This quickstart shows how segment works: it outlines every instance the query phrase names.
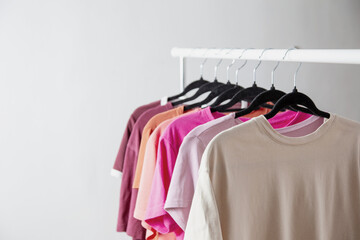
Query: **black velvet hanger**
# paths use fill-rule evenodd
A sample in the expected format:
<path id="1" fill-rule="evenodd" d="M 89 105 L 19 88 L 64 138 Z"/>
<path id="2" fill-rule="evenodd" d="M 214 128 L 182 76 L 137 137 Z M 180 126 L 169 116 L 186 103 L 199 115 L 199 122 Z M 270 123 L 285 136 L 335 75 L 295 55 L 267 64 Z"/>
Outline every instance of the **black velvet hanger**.
<path id="1" fill-rule="evenodd" d="M 184 109 L 186 111 L 193 109 L 197 107 L 201 107 L 203 105 L 208 103 L 225 91 L 229 90 L 234 88 L 234 84 L 233 86 L 229 81 L 227 83 L 223 85 L 218 87 L 211 92 L 204 100 L 200 101 L 200 102 L 185 106 Z"/>
<path id="2" fill-rule="evenodd" d="M 208 83 L 199 88 L 199 89 L 193 96 L 186 99 L 175 102 L 173 102 L 173 106 L 174 106 L 185 103 L 186 102 L 194 100 L 201 95 L 206 92 L 210 92 L 209 96 L 203 101 L 199 103 L 192 104 L 185 108 L 185 110 L 189 110 L 195 107 L 201 106 L 204 101 L 204 105 L 220 94 L 220 90 L 217 90 L 218 87 L 225 86 L 221 89 L 226 89 L 230 88 L 231 85 L 223 84 L 225 83 L 218 82 L 217 77 L 217 71 L 219 66 L 223 60 L 221 58 L 215 66 L 214 71 L 214 81 L 210 83 Z M 202 64 L 201 70 L 204 64 L 206 60 L 206 58 Z M 201 71 L 201 77 L 202 75 L 202 70 Z"/>
<path id="3" fill-rule="evenodd" d="M 188 98 L 171 103 L 175 106 L 182 104 L 186 102 L 194 100 L 200 96 L 201 95 L 207 92 L 211 92 L 215 91 L 215 89 L 226 84 L 217 81 L 217 80 L 212 81 L 214 82 L 207 83 L 201 86 L 197 92 L 192 96 Z"/>
<path id="4" fill-rule="evenodd" d="M 262 105 L 266 104 L 267 102 L 271 102 L 275 104 L 278 100 L 286 94 L 285 92 L 275 89 L 274 82 L 274 74 L 280 63 L 280 61 L 278 61 L 271 73 L 271 79 L 272 85 L 270 89 L 270 90 L 260 93 L 250 104 L 247 108 L 240 111 L 235 114 L 235 118 L 237 118 L 245 115 L 250 113 L 255 110 Z M 295 106 L 291 106 L 287 107 L 291 110 L 296 111 L 302 111 L 307 113 L 311 113 L 308 109 L 300 107 L 301 106 L 293 105 Z M 284 60 L 288 52 L 295 48 L 289 48 L 285 53 L 285 54 L 282 59 Z M 301 66 L 300 64 L 298 68 Z M 272 108 L 272 106 L 269 107 Z"/>
<path id="5" fill-rule="evenodd" d="M 216 106 L 220 104 L 222 102 L 233 97 L 236 92 L 240 91 L 245 88 L 239 86 L 236 82 L 236 85 L 232 84 L 231 84 L 230 80 L 229 71 L 236 61 L 236 59 L 233 59 L 231 63 L 226 67 L 227 83 L 223 86 L 221 86 L 218 88 L 213 92 L 207 96 L 207 98 L 200 102 L 191 105 L 185 106 L 185 110 L 189 110 L 194 108 L 199 107 L 205 104 L 207 104 L 214 99 L 217 98 L 215 102 L 212 106 Z M 216 66 L 215 73 L 215 77 L 216 79 L 216 74 L 217 68 L 222 61 L 221 59 Z M 247 63 L 245 61 L 245 63 L 241 68 Z"/>
<path id="6" fill-rule="evenodd" d="M 203 79 L 203 69 L 205 62 L 206 64 L 207 59 L 206 57 L 200 65 L 200 79 L 191 83 L 187 86 L 185 88 L 182 92 L 176 95 L 169 97 L 168 96 L 168 101 L 172 101 L 177 99 L 181 97 L 186 95 L 186 94 L 192 90 L 199 88 L 211 82 L 208 81 Z M 174 103 L 173 105 L 175 106 Z"/>
<path id="7" fill-rule="evenodd" d="M 248 114 L 255 110 L 259 107 L 268 102 L 271 102 L 275 104 L 278 100 L 286 94 L 285 92 L 278 90 L 273 86 L 272 86 L 270 90 L 261 93 L 257 96 L 253 100 L 248 107 L 240 111 L 235 114 L 235 118 L 237 118 Z M 307 109 L 299 106 L 289 106 L 289 109 L 293 111 L 300 111 L 308 113 L 310 113 L 311 112 Z"/>
<path id="8" fill-rule="evenodd" d="M 178 99 L 180 97 L 184 96 L 189 92 L 195 89 L 199 88 L 205 84 L 209 83 L 209 81 L 203 79 L 201 75 L 200 79 L 195 81 L 191 83 L 187 86 L 185 88 L 182 92 L 176 95 L 169 97 L 168 96 L 168 101 L 172 101 Z"/>
<path id="9" fill-rule="evenodd" d="M 298 91 L 296 87 L 296 77 L 299 70 L 302 64 L 301 62 L 298 66 L 294 75 L 294 88 L 292 92 L 285 95 L 278 100 L 271 111 L 264 116 L 268 119 L 269 119 L 273 117 L 280 111 L 286 107 L 299 105 L 306 108 L 309 111 L 305 111 L 307 112 L 321 117 L 328 118 L 330 117 L 330 114 L 326 112 L 319 110 L 311 99 L 311 98 L 304 94 L 305 93 L 298 92 Z"/>
<path id="10" fill-rule="evenodd" d="M 238 92 L 244 89 L 242 86 L 238 85 L 238 71 L 246 65 L 247 61 L 245 61 L 245 62 L 241 67 L 236 70 L 236 84 L 231 86 L 233 87 L 231 88 L 226 90 L 219 95 L 215 101 L 210 107 L 215 107 L 219 105 L 223 102 L 230 99 Z M 227 76 L 228 82 L 226 83 L 230 84 L 230 80 L 229 73 L 230 68 L 235 62 L 235 60 L 233 60 L 231 64 L 227 66 Z M 243 52 L 244 53 L 246 50 L 243 51 Z"/>
<path id="11" fill-rule="evenodd" d="M 299 105 L 306 107 L 311 113 L 311 114 L 326 118 L 330 118 L 330 114 L 326 112 L 319 110 L 311 99 L 311 98 L 306 95 L 302 93 L 297 91 L 296 87 L 295 86 L 292 92 L 287 94 L 280 98 L 269 113 L 265 114 L 265 118 L 269 119 L 275 116 L 282 109 L 283 109 L 288 106 Z"/>
<path id="12" fill-rule="evenodd" d="M 212 103 L 210 107 L 215 107 L 219 105 L 223 102 L 232 98 L 235 94 L 244 89 L 244 88 L 238 85 L 236 85 L 220 94 L 213 104 Z"/>
<path id="13" fill-rule="evenodd" d="M 218 112 L 230 111 L 234 111 L 238 109 L 229 109 L 237 103 L 243 101 L 251 102 L 255 97 L 261 93 L 266 91 L 266 89 L 257 86 L 256 81 L 256 72 L 258 68 L 262 62 L 261 58 L 265 51 L 269 50 L 271 48 L 267 48 L 262 51 L 262 52 L 259 57 L 259 61 L 253 70 L 253 85 L 250 87 L 242 90 L 235 94 L 233 98 L 226 104 L 218 106 L 211 107 L 211 112 L 220 111 Z M 247 63 L 245 62 L 242 67 Z"/>
<path id="14" fill-rule="evenodd" d="M 258 87 L 255 82 L 251 87 L 244 89 L 234 95 L 234 97 L 226 104 L 214 107 L 211 107 L 211 112 L 215 112 L 216 111 L 220 112 L 229 111 L 229 109 L 237 103 L 242 101 L 242 100 L 251 102 L 256 96 L 265 91 L 266 91 L 266 89 L 259 87 Z M 233 111 L 236 109 L 230 109 Z"/>

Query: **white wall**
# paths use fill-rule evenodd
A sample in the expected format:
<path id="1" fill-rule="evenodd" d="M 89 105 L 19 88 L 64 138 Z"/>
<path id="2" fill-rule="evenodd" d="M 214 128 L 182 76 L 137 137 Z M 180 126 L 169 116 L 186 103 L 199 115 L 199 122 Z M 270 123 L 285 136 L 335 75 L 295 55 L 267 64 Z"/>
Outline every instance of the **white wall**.
<path id="1" fill-rule="evenodd" d="M 0 0 L 0 240 L 32 239 L 37 240 L 69 240 L 128 239 L 125 234 L 115 233 L 120 181 L 109 176 L 127 118 L 135 107 L 163 96 L 176 93 L 178 89 L 178 62 L 170 56 L 170 47 L 257 47 L 287 48 L 295 45 L 305 48 L 360 48 L 360 3 L 356 0 L 334 1 L 323 0 L 271 1 L 262 0 L 242 1 L 168 1 L 68 0 L 50 1 Z M 359 80 L 360 66 L 349 66 L 318 64 L 304 64 L 299 74 L 298 88 L 312 97 L 320 108 L 360 121 L 360 112 L 358 108 L 360 84 Z M 291 74 L 296 68 L 295 64 L 281 64 L 277 77 L 278 89 L 291 90 Z M 265 63 L 259 68 L 258 85 L 269 87 L 271 63 Z M 200 60 L 189 60 L 188 80 L 197 78 Z M 241 85 L 250 86 L 252 61 L 241 74 Z M 210 61 L 205 67 L 206 77 L 211 79 L 214 62 Z M 223 80 L 225 64 L 219 70 Z"/>

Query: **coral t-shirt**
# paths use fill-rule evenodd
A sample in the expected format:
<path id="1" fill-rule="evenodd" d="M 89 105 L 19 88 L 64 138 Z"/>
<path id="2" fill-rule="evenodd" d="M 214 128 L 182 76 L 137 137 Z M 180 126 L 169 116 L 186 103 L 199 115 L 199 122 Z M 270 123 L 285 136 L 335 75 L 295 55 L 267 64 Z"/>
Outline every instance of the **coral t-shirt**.
<path id="1" fill-rule="evenodd" d="M 183 114 L 184 112 L 184 106 L 179 106 L 179 107 L 160 113 L 151 118 L 145 126 L 142 133 L 141 142 L 139 150 L 137 163 L 136 168 L 135 176 L 134 177 L 133 188 L 139 188 L 140 179 L 145 152 L 147 142 L 148 142 L 149 138 L 152 133 L 160 123 L 164 122 L 164 121 Z"/>

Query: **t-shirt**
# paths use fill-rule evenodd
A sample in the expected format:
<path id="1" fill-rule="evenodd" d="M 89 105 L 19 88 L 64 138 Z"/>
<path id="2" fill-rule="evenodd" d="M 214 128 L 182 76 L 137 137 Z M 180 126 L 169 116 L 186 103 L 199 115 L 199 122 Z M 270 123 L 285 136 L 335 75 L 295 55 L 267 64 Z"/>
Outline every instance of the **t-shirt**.
<path id="1" fill-rule="evenodd" d="M 162 122 L 168 119 L 170 119 L 174 117 L 182 115 L 184 112 L 184 106 L 180 106 L 180 107 L 175 108 L 158 114 L 151 118 L 145 126 L 142 134 L 141 141 L 136 168 L 135 176 L 134 177 L 133 188 L 139 188 L 140 179 L 145 152 L 147 142 L 150 136 L 157 126 Z"/>
<path id="2" fill-rule="evenodd" d="M 175 239 L 175 234 L 173 233 L 163 234 L 165 235 L 158 234 L 158 232 L 150 226 L 144 221 L 147 206 L 150 194 L 151 187 L 154 173 L 155 169 L 155 165 L 157 156 L 157 151 L 159 139 L 167 127 L 171 122 L 178 117 L 174 117 L 161 123 L 153 132 L 150 136 L 148 141 L 146 147 L 140 180 L 138 192 L 134 213 L 134 217 L 137 219 L 142 220 L 142 226 L 147 229 L 147 239 L 151 239 L 157 236 L 159 240 L 166 239 Z M 193 112 L 200 111 L 200 109 L 194 109 Z M 192 112 L 182 114 L 185 115 L 192 114 Z"/>
<path id="3" fill-rule="evenodd" d="M 172 108 L 172 104 L 170 102 L 163 106 L 159 106 L 150 109 L 145 112 L 139 117 L 134 126 L 128 142 L 126 151 L 124 159 L 123 170 L 120 193 L 120 202 L 118 218 L 117 231 L 121 232 L 125 231 L 128 235 L 138 239 L 143 239 L 145 235 L 145 230 L 141 227 L 141 222 L 133 217 L 133 214 L 136 201 L 137 193 L 137 189 L 132 189 L 133 178 L 135 173 L 135 169 L 137 160 L 137 156 L 140 144 L 142 131 L 147 122 L 155 115 L 161 112 L 167 111 Z"/>
<path id="4" fill-rule="evenodd" d="M 198 176 L 198 171 L 202 155 L 207 145 L 218 133 L 235 126 L 250 119 L 243 118 L 237 119 L 234 118 L 235 114 L 231 114 L 217 119 L 194 128 L 184 139 L 180 147 L 170 184 L 165 205 L 165 209 L 184 232 L 185 229 Z M 269 121 L 274 128 L 283 128 L 291 124 L 293 129 L 297 124 L 303 127 L 312 124 L 313 128 L 320 126 L 323 120 L 319 117 L 300 112 L 287 111 L 279 114 L 269 120 Z M 279 131 L 285 131 L 289 129 L 283 129 Z"/>
<path id="5" fill-rule="evenodd" d="M 202 239 L 216 240 L 251 239 L 261 240 L 268 239 L 284 240 L 321 239 L 332 240 L 347 239 L 351 240 L 360 239 L 360 174 L 359 169 L 360 151 L 360 124 L 332 114 L 316 131 L 308 132 L 297 129 L 290 134 L 282 134 L 274 130 L 263 115 L 218 134 L 208 145 L 202 157 L 198 181 L 196 187 L 185 234 L 185 240 Z"/>
<path id="6" fill-rule="evenodd" d="M 209 107 L 197 112 L 184 116 L 182 116 L 176 119 L 166 128 L 159 141 L 157 157 L 155 170 L 152 183 L 148 205 L 146 210 L 145 221 L 147 223 L 157 231 L 161 233 L 166 233 L 173 232 L 178 229 L 172 223 L 173 221 L 164 209 L 167 192 L 170 182 L 173 169 L 176 159 L 179 147 L 184 137 L 195 127 L 225 115 L 217 112 L 212 113 Z"/>
<path id="7" fill-rule="evenodd" d="M 122 138 L 118 153 L 112 170 L 111 171 L 111 175 L 116 177 L 120 177 L 120 172 L 122 172 L 125 154 L 128 141 L 134 126 L 137 120 L 140 116 L 142 114 L 147 110 L 155 107 L 160 106 L 160 101 L 156 101 L 145 105 L 141 106 L 134 110 L 129 119 Z"/>

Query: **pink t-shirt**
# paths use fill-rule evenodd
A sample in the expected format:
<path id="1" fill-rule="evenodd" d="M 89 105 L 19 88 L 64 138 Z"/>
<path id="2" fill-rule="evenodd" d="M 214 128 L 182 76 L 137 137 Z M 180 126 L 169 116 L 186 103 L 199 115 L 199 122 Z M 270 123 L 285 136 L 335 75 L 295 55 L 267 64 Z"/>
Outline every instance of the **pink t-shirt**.
<path id="1" fill-rule="evenodd" d="M 160 106 L 160 101 L 156 101 L 145 105 L 141 106 L 134 110 L 134 111 L 131 115 L 127 123 L 121 142 L 115 162 L 113 168 L 111 172 L 113 176 L 119 177 L 120 176 L 120 172 L 122 172 L 124 161 L 125 154 L 128 141 L 134 126 L 138 118 L 146 111 L 150 109 L 155 107 Z"/>
<path id="2" fill-rule="evenodd" d="M 166 120 L 159 125 L 150 136 L 150 137 L 146 146 L 144 161 L 142 169 L 142 173 L 140 178 L 140 182 L 138 190 L 138 195 L 135 206 L 134 217 L 137 219 L 142 220 L 142 225 L 146 230 L 146 239 L 154 239 L 158 234 L 155 229 L 154 229 L 144 221 L 145 217 L 146 209 L 148 203 L 155 167 L 157 152 L 158 142 L 160 137 L 167 127 L 174 119 Z M 176 238 L 174 233 L 169 233 L 164 236 L 158 236 L 158 239 L 170 239 L 174 240 Z"/>
<path id="3" fill-rule="evenodd" d="M 249 119 L 235 119 L 233 114 L 231 114 L 199 126 L 192 130 L 184 139 L 180 147 L 178 156 L 175 165 L 165 204 L 165 209 L 171 216 L 177 224 L 184 231 L 185 229 L 198 176 L 198 171 L 202 155 L 209 142 L 219 133 L 237 125 Z M 304 113 L 288 111 L 279 114 L 269 120 L 270 124 L 281 133 L 289 133 L 300 128 L 304 131 L 310 131 L 313 129 L 317 129 L 322 123 L 324 119 Z M 289 124 L 295 124 L 290 127 Z"/>
<path id="4" fill-rule="evenodd" d="M 161 233 L 167 233 L 174 232 L 177 234 L 182 234 L 182 232 L 175 232 L 178 228 L 168 213 L 164 209 L 166 197 L 178 151 L 184 137 L 195 127 L 223 116 L 223 114 L 217 112 L 211 113 L 210 107 L 208 107 L 200 111 L 177 118 L 167 127 L 160 139 L 158 149 L 155 171 L 151 188 L 150 195 L 145 217 L 145 222 L 147 223 L 157 231 Z"/>

